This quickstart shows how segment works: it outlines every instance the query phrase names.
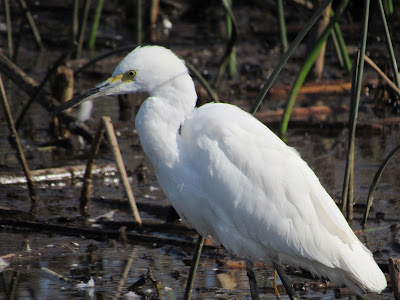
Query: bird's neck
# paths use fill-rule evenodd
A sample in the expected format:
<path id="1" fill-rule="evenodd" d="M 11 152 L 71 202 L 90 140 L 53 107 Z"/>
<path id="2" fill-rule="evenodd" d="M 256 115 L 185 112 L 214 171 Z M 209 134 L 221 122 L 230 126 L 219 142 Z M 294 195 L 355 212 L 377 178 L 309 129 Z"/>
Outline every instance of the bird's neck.
<path id="1" fill-rule="evenodd" d="M 178 142 L 180 132 L 180 128 L 188 114 L 192 112 L 196 103 L 197 97 L 192 79 L 188 74 L 186 80 L 180 79 L 179 84 L 173 84 L 149 93 L 150 97 L 146 99 L 140 108 L 136 120 L 136 128 L 144 151 L 150 160 L 155 169 L 163 167 L 170 167 L 179 159 Z"/>

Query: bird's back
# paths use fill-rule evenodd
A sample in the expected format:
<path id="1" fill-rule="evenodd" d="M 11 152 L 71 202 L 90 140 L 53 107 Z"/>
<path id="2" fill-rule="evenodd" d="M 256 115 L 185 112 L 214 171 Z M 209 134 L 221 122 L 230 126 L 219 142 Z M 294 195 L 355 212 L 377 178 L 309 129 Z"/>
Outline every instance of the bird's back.
<path id="1" fill-rule="evenodd" d="M 304 268 L 319 276 L 325 276 L 338 283 L 345 284 L 359 293 L 367 290 L 379 292 L 386 286 L 386 279 L 369 252 L 356 237 L 334 202 L 322 186 L 314 173 L 294 149 L 287 146 L 269 129 L 250 115 L 234 106 L 226 104 L 208 104 L 194 110 L 182 125 L 178 138 L 179 161 L 173 166 L 174 172 L 163 170 L 159 171 L 158 178 L 164 191 L 180 215 L 185 219 L 202 235 L 211 237 L 217 242 L 238 255 L 267 263 L 274 260 Z M 166 174 L 176 174 L 171 177 Z"/>

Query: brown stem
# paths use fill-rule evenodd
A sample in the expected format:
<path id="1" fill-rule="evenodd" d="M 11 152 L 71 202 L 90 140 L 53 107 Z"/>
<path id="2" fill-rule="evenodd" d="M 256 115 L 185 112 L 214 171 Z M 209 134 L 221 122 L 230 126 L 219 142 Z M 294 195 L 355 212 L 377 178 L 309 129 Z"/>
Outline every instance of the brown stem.
<path id="1" fill-rule="evenodd" d="M 10 109 L 7 99 L 2 80 L 0 75 L 0 96 L 3 107 L 7 121 L 8 127 L 10 132 L 10 136 L 12 145 L 17 151 L 17 157 L 22 167 L 27 180 L 27 183 L 32 203 L 32 211 L 34 211 L 37 204 L 38 197 L 35 189 L 33 181 L 32 181 L 30 172 L 23 150 L 19 138 L 18 133 L 15 128 Z"/>

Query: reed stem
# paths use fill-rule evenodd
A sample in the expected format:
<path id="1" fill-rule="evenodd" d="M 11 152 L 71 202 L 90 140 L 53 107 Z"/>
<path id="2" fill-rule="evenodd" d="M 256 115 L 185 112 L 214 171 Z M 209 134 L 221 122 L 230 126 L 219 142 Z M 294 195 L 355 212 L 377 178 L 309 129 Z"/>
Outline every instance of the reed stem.
<path id="1" fill-rule="evenodd" d="M 286 29 L 284 11 L 283 0 L 279 0 L 277 1 L 278 15 L 279 23 L 280 33 L 282 48 L 282 52 L 284 53 L 287 51 L 288 47 L 288 42 Z"/>
<path id="2" fill-rule="evenodd" d="M 391 60 L 392 69 L 394 78 L 394 82 L 395 82 L 398 88 L 400 88 L 400 78 L 397 64 L 391 39 L 391 37 L 387 22 L 386 23 L 386 18 L 384 8 L 382 2 L 382 0 L 378 0 L 382 21 L 382 22 L 384 26 L 385 34 L 387 42 L 387 47 Z M 393 11 L 393 6 L 392 9 Z"/>
<path id="3" fill-rule="evenodd" d="M 137 22 L 136 30 L 137 32 L 137 44 L 138 46 L 142 45 L 142 28 L 143 24 L 142 17 L 142 0 L 136 0 L 137 6 L 137 12 L 136 10 L 137 16 L 136 18 Z"/>
<path id="4" fill-rule="evenodd" d="M 89 43 L 88 46 L 90 50 L 93 50 L 95 46 L 95 43 L 98 29 L 100 21 L 102 9 L 104 1 L 105 0 L 98 0 L 96 7 L 95 12 L 94 18 L 90 35 L 89 39 Z"/>
<path id="5" fill-rule="evenodd" d="M 7 33 L 7 39 L 8 51 L 8 55 L 9 59 L 12 59 L 14 55 L 14 51 L 12 35 L 12 26 L 10 10 L 9 5 L 9 0 L 4 0 L 4 5 L 6 21 Z"/>
<path id="6" fill-rule="evenodd" d="M 354 161 L 355 136 L 357 121 L 359 104 L 360 100 L 362 78 L 363 74 L 365 53 L 367 40 L 369 15 L 370 0 L 366 0 L 364 8 L 364 22 L 362 38 L 359 53 L 357 57 L 357 63 L 354 68 L 353 73 L 352 92 L 350 102 L 351 100 L 351 109 L 349 117 L 349 122 L 348 153 L 346 163 L 342 196 L 342 212 L 346 215 L 348 215 L 347 211 L 352 209 L 348 207 L 353 205 L 353 195 L 348 192 L 352 190 L 353 181 L 351 177 L 351 167 L 353 169 Z"/>
<path id="7" fill-rule="evenodd" d="M 84 11 L 80 28 L 79 36 L 78 40 L 78 44 L 77 48 L 76 57 L 77 59 L 81 57 L 82 49 L 83 49 L 83 45 L 85 34 L 88 16 L 91 3 L 91 0 L 86 0 L 85 3 Z"/>

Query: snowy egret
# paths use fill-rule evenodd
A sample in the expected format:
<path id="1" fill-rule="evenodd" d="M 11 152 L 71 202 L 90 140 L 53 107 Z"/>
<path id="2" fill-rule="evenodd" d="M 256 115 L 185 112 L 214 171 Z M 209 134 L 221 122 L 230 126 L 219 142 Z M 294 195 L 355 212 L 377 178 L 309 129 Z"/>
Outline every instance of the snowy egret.
<path id="1" fill-rule="evenodd" d="M 296 150 L 288 146 L 268 128 L 252 116 L 235 106 L 229 104 L 211 103 L 195 108 L 197 97 L 193 81 L 183 61 L 166 48 L 155 46 L 137 47 L 122 60 L 108 80 L 57 108 L 55 113 L 99 96 L 139 92 L 146 92 L 150 95 L 141 106 L 136 118 L 136 128 L 144 151 L 153 165 L 160 186 L 182 219 L 197 230 L 203 236 L 210 237 L 216 242 L 239 256 L 268 264 L 277 263 L 288 264 L 308 270 L 315 275 L 325 277 L 338 284 L 344 284 L 357 293 L 373 292 L 380 293 L 386 286 L 385 276 L 375 262 L 371 253 L 357 238 L 330 196 L 322 186 L 314 173 Z"/>

